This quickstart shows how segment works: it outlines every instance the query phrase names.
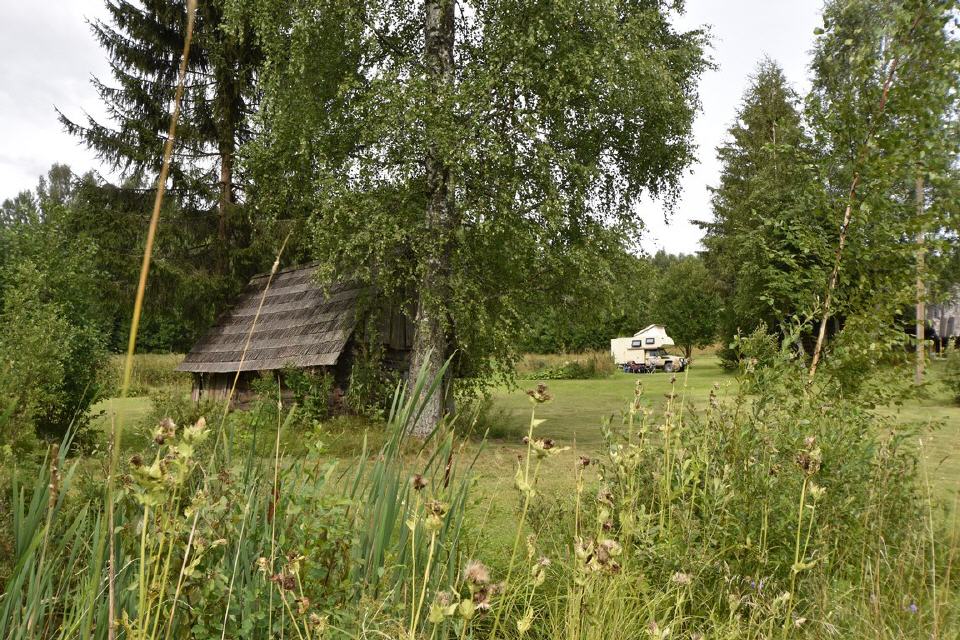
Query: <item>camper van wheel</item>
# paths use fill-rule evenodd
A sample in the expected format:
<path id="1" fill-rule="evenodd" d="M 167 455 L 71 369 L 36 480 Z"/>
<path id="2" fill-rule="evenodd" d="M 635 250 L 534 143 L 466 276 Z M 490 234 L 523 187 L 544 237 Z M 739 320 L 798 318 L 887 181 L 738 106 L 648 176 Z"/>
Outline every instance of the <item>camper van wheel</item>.
<path id="1" fill-rule="evenodd" d="M 674 370 L 674 363 L 672 362 L 666 362 L 664 365 L 664 371 L 667 373 L 672 373 Z"/>

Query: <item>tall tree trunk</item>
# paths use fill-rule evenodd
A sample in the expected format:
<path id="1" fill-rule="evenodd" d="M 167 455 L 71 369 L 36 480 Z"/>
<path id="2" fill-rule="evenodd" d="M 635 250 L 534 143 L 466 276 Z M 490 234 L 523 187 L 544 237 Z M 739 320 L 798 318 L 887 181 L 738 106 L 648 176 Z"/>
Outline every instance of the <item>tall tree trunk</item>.
<path id="1" fill-rule="evenodd" d="M 915 185 L 916 213 L 921 226 L 917 236 L 917 245 L 916 258 L 917 262 L 916 285 L 917 291 L 916 314 L 916 368 L 914 381 L 916 385 L 922 384 L 924 375 L 925 357 L 924 345 L 925 341 L 925 289 L 924 280 L 925 242 L 922 218 L 924 207 L 924 180 L 922 174 L 918 174 Z"/>
<path id="2" fill-rule="evenodd" d="M 216 269 L 218 274 L 223 275 L 227 273 L 229 266 L 228 219 L 233 203 L 233 192 L 232 188 L 234 156 L 234 144 L 232 140 L 220 143 L 219 153 L 221 162 L 220 171 L 218 205 L 217 204 L 218 226 L 217 232 L 218 244 L 216 251 Z"/>
<path id="3" fill-rule="evenodd" d="M 435 125 L 428 121 L 425 163 L 427 198 L 425 217 L 427 231 L 419 288 L 411 362 L 410 379 L 415 379 L 421 367 L 425 367 L 429 381 L 436 378 L 447 356 L 448 350 L 446 304 L 450 263 L 449 244 L 454 223 L 452 198 L 453 194 L 451 169 L 443 158 Z M 455 0 L 427 0 L 425 4 L 424 65 L 428 76 L 437 89 L 437 103 L 443 102 L 445 93 L 453 84 L 454 20 Z M 436 427 L 443 415 L 446 406 L 445 397 L 449 392 L 450 385 L 447 380 L 435 394 L 426 400 L 420 419 L 411 428 L 414 435 L 425 437 Z"/>

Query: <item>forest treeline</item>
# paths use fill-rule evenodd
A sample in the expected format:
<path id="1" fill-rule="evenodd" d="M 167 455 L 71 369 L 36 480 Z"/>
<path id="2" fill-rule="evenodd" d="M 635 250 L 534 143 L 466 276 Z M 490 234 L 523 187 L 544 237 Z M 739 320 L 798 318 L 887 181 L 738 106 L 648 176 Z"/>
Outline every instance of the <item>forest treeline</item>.
<path id="1" fill-rule="evenodd" d="M 930 0 L 827 1 L 812 53 L 810 92 L 801 96 L 774 60 L 760 60 L 718 154 L 723 166 L 709 211 L 686 212 L 702 219 L 704 250 L 695 256 L 642 255 L 639 198 L 676 202 L 681 174 L 696 159 L 691 127 L 699 107 L 698 80 L 711 66 L 707 30 L 678 31 L 672 24 L 676 3 L 604 1 L 585 11 L 579 2 L 485 0 L 471 13 L 454 13 L 451 2 L 429 1 L 412 13 L 402 3 L 211 0 L 200 5 L 187 71 L 183 105 L 138 344 L 146 351 L 184 351 L 191 346 L 253 274 L 269 268 L 285 240 L 284 265 L 317 259 L 330 280 L 348 274 L 401 301 L 416 322 L 415 358 L 458 353 L 453 370 L 483 381 L 508 372 L 519 353 L 605 348 L 610 337 L 662 321 L 685 348 L 719 342 L 723 345 L 760 328 L 780 336 L 795 331 L 808 358 L 820 327 L 843 348 L 896 338 L 918 299 L 942 300 L 960 278 L 957 90 L 960 74 L 955 3 Z M 93 81 L 110 117 L 105 121 L 60 112 L 65 133 L 88 145 L 119 178 L 116 182 L 56 164 L 34 189 L 4 201 L 0 215 L 0 313 L 7 330 L 0 339 L 1 375 L 13 379 L 33 365 L 32 385 L 9 384 L 14 407 L 53 434 L 68 414 L 98 394 L 95 371 L 107 352 L 123 349 L 184 39 L 185 2 L 107 0 L 107 18 L 90 23 L 113 73 Z"/>

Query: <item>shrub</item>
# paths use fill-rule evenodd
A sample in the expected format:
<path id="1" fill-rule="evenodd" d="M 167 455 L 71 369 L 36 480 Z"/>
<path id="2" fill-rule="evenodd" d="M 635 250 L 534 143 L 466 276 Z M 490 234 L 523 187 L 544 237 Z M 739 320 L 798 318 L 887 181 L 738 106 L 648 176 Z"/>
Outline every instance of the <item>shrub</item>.
<path id="1" fill-rule="evenodd" d="M 960 404 L 960 350 L 956 349 L 951 349 L 947 357 L 943 381 L 952 395 L 956 403 Z"/>
<path id="2" fill-rule="evenodd" d="M 71 321 L 68 308 L 45 287 L 45 275 L 29 260 L 19 265 L 6 279 L 6 287 L 2 294 L 0 321 L 5 330 L 0 335 L 0 366 L 5 372 L 0 378 L 0 404 L 13 407 L 5 432 L 0 434 L 3 441 L 23 446 L 32 431 L 45 438 L 59 440 L 72 424 L 77 437 L 84 438 L 89 421 L 86 409 L 102 395 L 97 374 L 106 356 L 101 335 L 96 328 L 81 321 Z"/>
<path id="3" fill-rule="evenodd" d="M 286 387 L 291 391 L 294 400 L 297 404 L 300 417 L 311 424 L 327 419 L 331 415 L 334 378 L 329 372 L 321 371 L 313 371 L 295 368 L 285 368 L 281 373 L 281 378 Z"/>
<path id="4" fill-rule="evenodd" d="M 523 429 L 514 425 L 508 412 L 501 407 L 496 406 L 492 398 L 486 395 L 470 395 L 458 400 L 453 424 L 457 433 L 465 437 L 474 438 L 487 438 L 495 440 L 517 441 L 522 437 Z"/>

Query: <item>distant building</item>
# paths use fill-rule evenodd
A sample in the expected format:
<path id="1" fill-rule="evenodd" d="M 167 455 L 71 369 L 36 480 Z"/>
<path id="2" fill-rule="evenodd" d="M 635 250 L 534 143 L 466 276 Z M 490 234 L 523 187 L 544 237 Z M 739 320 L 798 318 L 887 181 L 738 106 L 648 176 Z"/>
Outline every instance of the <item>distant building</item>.
<path id="1" fill-rule="evenodd" d="M 370 290 L 350 282 L 336 283 L 324 288 L 316 279 L 316 263 L 277 271 L 264 298 L 270 274 L 255 275 L 230 310 L 221 316 L 209 331 L 191 350 L 176 370 L 194 373 L 192 397 L 196 401 L 202 398 L 223 399 L 227 397 L 239 370 L 235 401 L 243 403 L 250 397 L 250 382 L 262 373 L 290 367 L 319 370 L 331 373 L 337 386 L 345 391 L 352 370 L 355 344 L 362 330 L 373 330 L 382 344 L 383 366 L 395 369 L 406 368 L 414 327 L 405 316 L 383 301 L 372 297 Z"/>
<path id="2" fill-rule="evenodd" d="M 938 336 L 942 338 L 955 338 L 960 336 L 960 286 L 954 288 L 951 298 L 947 301 L 939 304 L 932 304 L 927 306 L 927 320 L 936 331 Z"/>

